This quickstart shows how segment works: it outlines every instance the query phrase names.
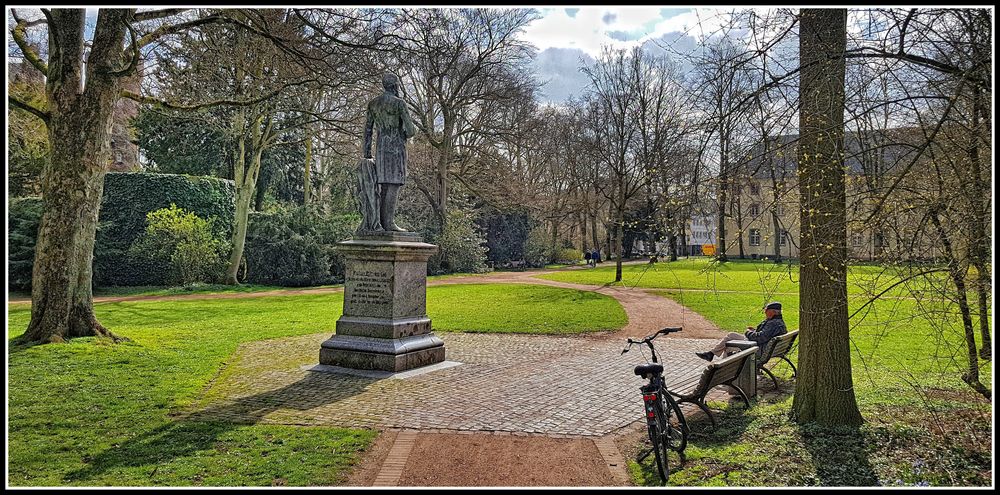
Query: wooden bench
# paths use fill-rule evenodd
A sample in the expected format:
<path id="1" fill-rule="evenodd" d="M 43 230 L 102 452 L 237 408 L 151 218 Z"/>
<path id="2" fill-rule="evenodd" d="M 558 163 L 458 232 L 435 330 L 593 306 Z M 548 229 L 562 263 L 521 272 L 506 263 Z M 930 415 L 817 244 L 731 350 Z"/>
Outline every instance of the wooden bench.
<path id="1" fill-rule="evenodd" d="M 794 331 L 781 335 L 770 340 L 761 351 L 757 359 L 757 368 L 758 372 L 762 371 L 768 375 L 772 380 L 774 384 L 774 388 L 778 390 L 778 382 L 774 374 L 764 366 L 769 362 L 782 360 L 789 364 L 792 368 L 793 378 L 797 375 L 797 370 L 793 363 L 787 358 L 787 355 L 793 347 L 798 334 L 799 330 Z M 751 341 L 731 341 L 727 344 L 738 349 L 747 349 L 752 346 L 756 346 L 758 343 Z"/>
<path id="2" fill-rule="evenodd" d="M 669 393 L 677 398 L 679 403 L 688 402 L 696 405 L 707 414 L 714 428 L 717 424 L 705 401 L 708 392 L 718 386 L 725 385 L 738 392 L 747 407 L 750 407 L 749 396 L 737 385 L 737 381 L 750 360 L 756 357 L 757 347 L 755 346 L 724 358 L 717 362 L 708 364 L 700 376 L 696 376 L 677 384 L 672 384 L 668 386 Z"/>

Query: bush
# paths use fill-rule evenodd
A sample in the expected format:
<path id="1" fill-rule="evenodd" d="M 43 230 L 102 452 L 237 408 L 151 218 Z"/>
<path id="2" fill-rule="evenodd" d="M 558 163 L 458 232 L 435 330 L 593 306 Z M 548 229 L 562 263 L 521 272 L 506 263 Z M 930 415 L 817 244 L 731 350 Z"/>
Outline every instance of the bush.
<path id="1" fill-rule="evenodd" d="M 582 251 L 574 248 L 562 248 L 557 250 L 554 259 L 555 263 L 575 264 L 583 260 L 583 255 Z"/>
<path id="2" fill-rule="evenodd" d="M 147 226 L 144 232 L 129 249 L 128 258 L 132 266 L 148 266 L 151 276 L 166 275 L 163 279 L 149 279 L 150 285 L 162 285 L 171 284 L 184 285 L 197 282 L 215 282 L 221 279 L 224 266 L 222 261 L 228 251 L 228 242 L 213 237 L 211 221 L 205 220 L 172 204 L 169 208 L 164 208 L 147 214 Z"/>
<path id="3" fill-rule="evenodd" d="M 428 270 L 431 274 L 452 273 L 482 273 L 487 272 L 485 239 L 473 219 L 471 214 L 464 210 L 456 208 L 448 212 L 448 220 L 444 232 L 432 239 L 431 242 L 438 245 L 439 251 L 428 260 Z"/>
<path id="4" fill-rule="evenodd" d="M 8 247 L 9 251 L 8 264 L 8 290 L 29 291 L 31 287 L 35 245 L 43 207 L 42 199 L 38 197 L 28 197 L 24 198 L 14 198 L 9 201 L 8 222 Z"/>
<path id="5" fill-rule="evenodd" d="M 170 263 L 149 262 L 128 255 L 129 248 L 146 230 L 148 213 L 174 205 L 210 223 L 212 237 L 216 239 L 229 239 L 232 235 L 235 206 L 233 181 L 215 178 L 166 174 L 132 173 L 107 173 L 101 207 L 94 259 L 94 281 L 97 286 L 159 285 L 172 277 Z"/>
<path id="6" fill-rule="evenodd" d="M 335 244 L 350 237 L 360 220 L 354 215 L 333 216 L 325 217 L 300 207 L 288 209 L 280 208 L 270 212 L 252 212 L 250 216 L 244 254 L 247 265 L 245 281 L 253 283 L 287 286 L 307 286 L 340 283 L 344 277 L 344 263 L 334 248 Z"/>
<path id="7" fill-rule="evenodd" d="M 530 229 L 530 219 L 527 213 L 515 211 L 516 212 L 492 212 L 483 217 L 477 222 L 484 227 L 488 251 L 487 256 L 489 261 L 499 266 L 515 261 L 521 261 L 525 259 L 525 246 Z"/>
<path id="8" fill-rule="evenodd" d="M 147 213 L 174 205 L 211 222 L 212 234 L 215 239 L 228 239 L 232 234 L 235 204 L 233 181 L 214 178 L 163 174 L 131 173 L 107 173 L 105 181 L 94 253 L 94 285 L 99 287 L 118 285 L 155 285 L 155 280 L 167 280 L 170 276 L 170 265 L 150 266 L 128 256 L 128 249 L 145 230 Z M 11 256 L 8 266 L 9 288 L 17 290 L 30 290 L 35 241 L 42 212 L 42 200 L 38 198 L 17 198 L 9 201 L 9 243 Z"/>
<path id="9" fill-rule="evenodd" d="M 551 247 L 551 240 L 550 233 L 540 225 L 536 225 L 529 233 L 524 250 L 524 258 L 527 264 L 532 267 L 542 267 L 551 262 L 554 257 Z"/>

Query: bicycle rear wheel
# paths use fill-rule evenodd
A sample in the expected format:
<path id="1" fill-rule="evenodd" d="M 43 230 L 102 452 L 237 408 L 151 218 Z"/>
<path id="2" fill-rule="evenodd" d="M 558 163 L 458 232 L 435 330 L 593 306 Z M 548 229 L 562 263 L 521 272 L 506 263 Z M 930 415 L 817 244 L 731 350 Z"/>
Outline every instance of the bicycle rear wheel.
<path id="1" fill-rule="evenodd" d="M 669 446 L 665 440 L 663 432 L 660 428 L 661 420 L 662 416 L 657 412 L 657 425 L 649 425 L 650 436 L 653 446 L 657 471 L 665 485 L 669 477 L 669 460 L 668 462 Z"/>

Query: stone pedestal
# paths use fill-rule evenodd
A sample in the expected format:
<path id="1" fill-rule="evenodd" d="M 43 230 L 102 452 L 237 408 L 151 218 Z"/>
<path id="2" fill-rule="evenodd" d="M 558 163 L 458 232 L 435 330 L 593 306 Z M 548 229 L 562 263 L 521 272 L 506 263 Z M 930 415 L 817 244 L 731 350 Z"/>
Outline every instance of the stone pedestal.
<path id="1" fill-rule="evenodd" d="M 345 258 L 345 289 L 343 314 L 336 324 L 336 334 L 322 344 L 320 352 L 320 364 L 357 369 L 398 372 L 445 361 L 445 350 L 443 341 L 431 333 L 431 322 L 426 313 L 426 260 L 437 251 L 437 246 L 423 242 L 417 233 L 379 232 L 358 236 L 354 239 L 339 243 L 336 248 Z"/>

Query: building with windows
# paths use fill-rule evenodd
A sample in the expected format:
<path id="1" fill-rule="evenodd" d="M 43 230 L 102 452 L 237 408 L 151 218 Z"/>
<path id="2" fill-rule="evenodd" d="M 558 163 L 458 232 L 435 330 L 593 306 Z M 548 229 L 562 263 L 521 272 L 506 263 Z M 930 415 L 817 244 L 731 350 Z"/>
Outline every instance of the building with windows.
<path id="1" fill-rule="evenodd" d="M 726 253 L 731 258 L 739 256 L 741 249 L 747 258 L 797 258 L 799 254 L 800 221 L 799 186 L 797 179 L 797 135 L 782 135 L 772 139 L 767 146 L 759 145 L 754 149 L 748 162 L 743 164 L 743 172 L 732 177 L 726 221 Z M 920 259 L 934 257 L 936 246 L 934 239 L 914 239 L 912 232 L 916 221 L 912 212 L 890 210 L 876 219 L 870 218 L 876 204 L 896 176 L 894 172 L 916 159 L 917 147 L 901 143 L 919 138 L 913 129 L 890 129 L 861 135 L 849 132 L 845 137 L 845 152 L 847 211 L 847 246 L 850 259 L 873 260 L 887 249 L 895 246 L 904 239 L 913 244 L 912 257 Z M 900 204 L 899 192 L 893 204 Z"/>

